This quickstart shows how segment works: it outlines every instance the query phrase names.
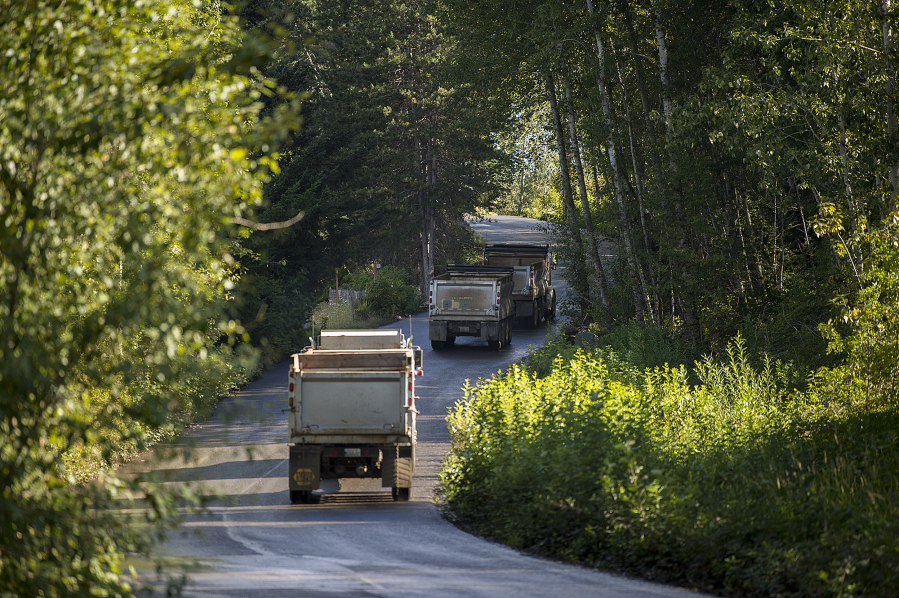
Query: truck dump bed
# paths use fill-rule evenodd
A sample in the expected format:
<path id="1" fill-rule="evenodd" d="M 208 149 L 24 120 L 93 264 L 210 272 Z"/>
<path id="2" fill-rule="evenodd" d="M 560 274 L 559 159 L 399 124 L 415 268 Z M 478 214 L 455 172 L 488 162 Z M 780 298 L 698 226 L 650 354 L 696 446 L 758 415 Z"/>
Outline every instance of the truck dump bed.
<path id="1" fill-rule="evenodd" d="M 402 347 L 401 331 L 379 331 L 354 331 L 350 334 L 338 331 L 322 331 L 320 347 L 293 355 L 293 369 L 295 385 L 289 429 L 291 442 L 391 442 L 411 441 L 414 420 L 410 417 L 411 391 L 403 392 L 408 376 L 416 367 L 413 351 Z"/>
<path id="2" fill-rule="evenodd" d="M 514 244 L 488 244 L 484 250 L 484 261 L 485 265 L 512 267 L 514 270 L 512 298 L 514 302 L 516 315 L 522 323 L 529 327 L 536 326 L 541 318 L 553 316 L 555 312 L 555 293 L 551 285 L 551 271 L 553 267 L 552 254 L 548 245 Z"/>
<path id="3" fill-rule="evenodd" d="M 487 341 L 494 349 L 508 343 L 511 337 L 511 318 L 514 313 L 512 294 L 514 268 L 505 266 L 465 265 L 450 264 L 447 268 L 447 273 L 434 278 L 431 283 L 429 298 L 429 313 L 430 317 L 429 336 L 435 351 L 443 348 L 446 343 L 452 344 L 457 336 L 475 336 Z"/>

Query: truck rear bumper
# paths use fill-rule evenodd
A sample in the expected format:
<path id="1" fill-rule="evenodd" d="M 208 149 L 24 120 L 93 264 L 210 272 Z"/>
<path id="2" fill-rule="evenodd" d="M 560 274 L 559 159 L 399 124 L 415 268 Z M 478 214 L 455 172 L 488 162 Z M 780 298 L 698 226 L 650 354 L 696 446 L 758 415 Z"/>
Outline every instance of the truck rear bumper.
<path id="1" fill-rule="evenodd" d="M 289 490 L 294 491 L 310 491 L 320 489 L 321 479 L 360 478 L 382 478 L 382 487 L 403 488 L 411 488 L 414 471 L 414 445 L 385 445 L 365 444 L 311 445 L 289 445 Z"/>
<path id="2" fill-rule="evenodd" d="M 447 321 L 430 321 L 429 326 L 429 340 L 446 341 L 448 337 L 470 336 L 479 338 L 484 341 L 501 340 L 502 336 L 501 331 L 501 323 L 497 321 L 482 322 L 482 321 L 451 320 Z"/>

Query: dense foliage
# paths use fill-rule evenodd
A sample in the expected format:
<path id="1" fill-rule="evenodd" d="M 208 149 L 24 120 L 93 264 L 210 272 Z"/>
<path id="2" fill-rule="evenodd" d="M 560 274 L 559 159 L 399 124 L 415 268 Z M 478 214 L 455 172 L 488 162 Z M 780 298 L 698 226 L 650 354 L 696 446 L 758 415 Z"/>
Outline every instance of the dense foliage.
<path id="1" fill-rule="evenodd" d="M 451 80 L 445 62 L 456 46 L 427 1 L 340 0 L 335 2 L 254 0 L 240 9 L 244 28 L 270 37 L 279 48 L 270 60 L 258 63 L 269 78 L 305 97 L 302 129 L 294 134 L 280 157 L 281 172 L 265 187 L 262 220 L 283 221 L 303 210 L 304 220 L 281 232 L 255 233 L 242 243 L 245 256 L 240 289 L 246 291 L 241 317 L 252 321 L 262 309 L 266 318 L 250 333 L 256 343 L 266 337 L 272 345 L 288 349 L 304 340 L 299 328 L 313 296 L 334 279 L 334 270 L 367 268 L 377 262 L 410 272 L 420 291 L 426 289 L 431 276 L 447 262 L 457 261 L 474 240 L 462 217 L 488 202 L 496 156 L 490 134 L 502 124 L 485 106 L 479 86 Z M 279 106 L 279 100 L 272 99 L 269 108 Z"/>
<path id="2" fill-rule="evenodd" d="M 881 338 L 896 338 L 896 317 L 879 308 L 894 267 L 886 247 L 894 237 L 899 184 L 899 130 L 895 111 L 897 50 L 893 39 L 894 3 L 847 1 L 712 2 L 545 0 L 473 2 L 445 0 L 445 17 L 463 50 L 452 56 L 457 69 L 506 100 L 508 113 L 516 115 L 517 132 L 501 139 L 516 159 L 505 204 L 511 214 L 529 210 L 555 220 L 570 251 L 560 253 L 572 275 L 577 310 L 607 330 L 629 320 L 664 327 L 718 352 L 739 330 L 751 346 L 818 365 L 834 362 L 820 326 L 834 319 L 837 333 L 882 329 Z M 556 190 L 555 208 L 546 210 L 547 182 Z M 614 242 L 615 251 L 603 250 L 602 239 Z M 887 361 L 899 361 L 893 348 Z"/>
<path id="3" fill-rule="evenodd" d="M 518 547 L 581 563 L 733 596 L 893 596 L 899 569 L 899 454 L 896 405 L 867 406 L 864 395 L 841 393 L 840 377 L 823 369 L 803 392 L 792 386 L 792 373 L 775 361 L 752 366 L 742 340 L 736 340 L 719 364 L 705 358 L 692 366 L 699 385 L 689 385 L 685 366 L 640 369 L 605 347 L 558 358 L 546 377 L 516 366 L 504 375 L 470 388 L 448 417 L 453 446 L 441 475 L 446 497 L 455 514 L 481 533 Z M 537 351 L 530 360 L 541 365 L 565 348 L 558 343 Z M 646 359 L 673 351 L 662 342 L 644 343 Z"/>
<path id="4" fill-rule="evenodd" d="M 375 314 L 388 318 L 399 316 L 408 315 L 418 310 L 422 304 L 422 296 L 417 286 L 411 279 L 409 274 L 395 267 L 388 265 L 378 270 L 377 275 L 373 272 L 365 270 L 355 272 L 347 281 L 351 288 L 365 292 L 364 303 L 365 309 Z"/>
<path id="5" fill-rule="evenodd" d="M 252 62 L 267 49 L 240 34 L 235 21 L 195 3 L 76 0 L 62 3 L 33 0 L 5 4 L 0 14 L 0 412 L 0 594 L 6 596 L 117 595 L 131 590 L 120 578 L 120 557 L 146 548 L 150 529 L 168 517 L 174 498 L 169 491 L 118 477 L 111 468 L 122 454 L 138 450 L 203 409 L 242 376 L 242 366 L 226 341 L 242 330 L 225 316 L 234 265 L 227 233 L 261 198 L 262 179 L 276 160 L 269 153 L 296 121 L 296 104 L 262 119 L 260 97 L 274 93 L 271 84 L 252 74 Z"/>

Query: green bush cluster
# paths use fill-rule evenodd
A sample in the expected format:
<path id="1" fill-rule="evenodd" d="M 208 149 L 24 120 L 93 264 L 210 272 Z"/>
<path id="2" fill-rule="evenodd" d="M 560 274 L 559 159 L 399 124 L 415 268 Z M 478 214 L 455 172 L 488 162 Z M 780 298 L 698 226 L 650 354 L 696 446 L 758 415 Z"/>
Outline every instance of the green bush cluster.
<path id="1" fill-rule="evenodd" d="M 899 418 L 895 405 L 881 403 L 876 409 L 842 391 L 846 372 L 821 370 L 798 391 L 788 370 L 771 361 L 753 365 L 739 337 L 718 363 L 708 359 L 695 363 L 692 373 L 700 383 L 691 385 L 686 367 L 637 368 L 606 346 L 557 357 L 546 376 L 516 365 L 503 375 L 469 388 L 447 418 L 453 443 L 441 474 L 446 499 L 456 515 L 479 532 L 511 545 L 567 560 L 728 595 L 741 596 L 893 596 L 899 573 L 899 451 L 896 440 Z M 532 354 L 530 362 L 543 363 L 552 354 L 552 346 Z"/>
<path id="2" fill-rule="evenodd" d="M 409 273 L 399 268 L 388 265 L 379 270 L 376 278 L 372 271 L 364 270 L 356 271 L 349 276 L 346 282 L 349 288 L 366 291 L 366 295 L 360 303 L 360 307 L 366 314 L 388 317 L 407 315 L 418 310 L 422 304 L 422 296 Z"/>

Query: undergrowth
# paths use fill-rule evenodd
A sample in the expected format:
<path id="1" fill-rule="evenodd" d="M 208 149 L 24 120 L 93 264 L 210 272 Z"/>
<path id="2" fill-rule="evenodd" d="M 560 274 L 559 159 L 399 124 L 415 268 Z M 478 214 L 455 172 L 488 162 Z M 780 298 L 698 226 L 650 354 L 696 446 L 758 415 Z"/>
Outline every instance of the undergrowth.
<path id="1" fill-rule="evenodd" d="M 776 362 L 751 360 L 739 336 L 717 363 L 709 359 L 693 362 L 690 375 L 684 363 L 636 367 L 633 355 L 626 357 L 608 347 L 573 349 L 558 341 L 532 353 L 527 367 L 513 366 L 504 376 L 471 386 L 447 418 L 453 443 L 441 474 L 445 495 L 454 514 L 485 535 L 520 548 L 561 559 L 731 596 L 894 596 L 899 573 L 899 414 L 894 401 L 872 403 L 854 398 L 843 371 L 822 369 L 798 385 L 791 369 Z"/>

